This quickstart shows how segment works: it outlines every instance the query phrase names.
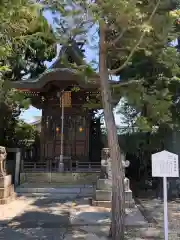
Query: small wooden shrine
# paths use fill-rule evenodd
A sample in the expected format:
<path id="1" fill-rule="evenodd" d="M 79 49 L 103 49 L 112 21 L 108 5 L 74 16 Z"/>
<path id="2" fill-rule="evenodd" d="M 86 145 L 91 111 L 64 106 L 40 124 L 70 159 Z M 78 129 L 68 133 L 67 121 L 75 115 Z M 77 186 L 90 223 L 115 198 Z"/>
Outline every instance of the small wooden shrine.
<path id="1" fill-rule="evenodd" d="M 90 162 L 100 162 L 101 147 L 100 140 L 100 121 L 95 121 L 92 116 L 93 110 L 100 108 L 99 78 L 95 73 L 93 77 L 87 79 L 81 76 L 74 70 L 66 67 L 62 63 L 62 58 L 66 57 L 70 63 L 80 65 L 83 58 L 83 54 L 78 44 L 73 42 L 70 46 L 63 46 L 61 49 L 58 60 L 46 71 L 36 79 L 30 79 L 12 83 L 12 87 L 25 92 L 27 96 L 31 98 L 32 105 L 37 108 L 42 110 L 42 123 L 40 141 L 40 159 L 37 161 L 45 161 L 48 159 L 57 159 L 62 153 L 63 148 L 63 157 L 70 157 L 73 162 L 77 161 Z"/>

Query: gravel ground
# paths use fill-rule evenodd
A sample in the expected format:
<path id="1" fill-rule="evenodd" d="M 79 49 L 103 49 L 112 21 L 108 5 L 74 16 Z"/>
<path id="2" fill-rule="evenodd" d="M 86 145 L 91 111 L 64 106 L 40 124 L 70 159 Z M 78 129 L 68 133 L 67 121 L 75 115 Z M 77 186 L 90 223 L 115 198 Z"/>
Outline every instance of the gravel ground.
<path id="1" fill-rule="evenodd" d="M 160 231 L 160 236 L 154 239 L 164 239 L 163 228 L 164 221 L 163 220 L 163 202 L 162 200 L 154 199 L 147 199 L 143 198 L 145 199 L 139 199 L 140 201 L 141 206 L 140 207 L 145 217 L 148 221 L 150 225 Z M 169 240 L 180 240 L 180 198 L 179 200 L 173 201 L 169 201 L 168 204 L 168 210 L 169 228 Z"/>

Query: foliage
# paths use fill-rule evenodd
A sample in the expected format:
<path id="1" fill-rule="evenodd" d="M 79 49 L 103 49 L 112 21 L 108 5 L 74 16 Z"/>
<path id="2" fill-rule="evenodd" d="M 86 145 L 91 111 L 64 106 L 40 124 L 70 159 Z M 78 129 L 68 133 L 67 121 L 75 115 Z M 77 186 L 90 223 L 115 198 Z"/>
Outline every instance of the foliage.
<path id="1" fill-rule="evenodd" d="M 17 121 L 17 123 L 15 129 L 15 140 L 14 138 L 15 143 L 22 146 L 23 145 L 27 146 L 32 144 L 36 139 L 39 134 L 35 128 L 35 127 L 22 121 Z"/>
<path id="2" fill-rule="evenodd" d="M 43 16 L 42 6 L 26 0 L 11 0 L 9 1 L 1 1 L 0 16 L 1 23 L 0 24 L 0 109 L 1 113 L 0 120 L 0 143 L 5 145 L 7 137 L 9 140 L 15 130 L 14 128 L 22 125 L 16 125 L 17 121 L 15 118 L 21 113 L 21 109 L 23 108 L 27 109 L 31 101 L 21 92 L 10 87 L 10 82 L 12 81 L 25 79 L 29 77 L 35 77 L 41 73 L 46 69 L 44 61 L 50 61 L 55 55 L 56 45 L 53 32 L 47 21 Z M 3 130 L 5 129 L 10 129 L 7 131 Z"/>
<path id="3" fill-rule="evenodd" d="M 126 117 L 131 119 L 141 130 L 148 131 L 152 131 L 154 126 L 159 126 L 162 124 L 167 123 L 172 126 L 178 124 L 178 108 L 179 71 L 180 64 L 179 59 L 179 53 L 176 49 L 173 44 L 169 44 L 171 40 L 176 40 L 176 38 L 179 34 L 179 30 L 175 21 L 171 26 L 171 29 L 167 33 L 164 39 L 164 43 L 153 49 L 148 53 L 141 50 L 137 51 L 132 58 L 131 64 L 120 73 L 121 81 L 126 81 L 129 79 L 139 79 L 141 84 L 136 85 L 136 91 L 133 91 L 134 86 L 126 88 L 123 91 L 119 89 L 119 94 L 121 91 L 121 96 L 125 98 L 123 105 L 120 110 L 120 114 L 123 111 Z M 124 109 L 127 104 L 135 113 L 132 117 L 130 113 L 125 113 Z M 170 13 L 175 17 L 180 14 L 176 10 Z"/>
<path id="4" fill-rule="evenodd" d="M 167 123 L 171 125 L 175 124 L 175 115 L 172 110 L 175 109 L 176 104 L 178 96 L 177 95 L 177 91 L 179 84 L 179 78 L 178 80 L 180 63 L 179 60 L 179 54 L 174 47 L 170 46 L 166 46 L 157 50 L 157 49 L 153 52 L 151 56 L 146 56 L 141 52 L 139 52 L 134 55 L 133 62 L 131 66 L 124 70 L 121 76 L 122 81 L 125 81 L 130 78 L 135 77 L 138 79 L 143 79 L 140 86 L 139 84 L 136 88 L 136 91 L 128 91 L 131 89 L 125 89 L 123 93 L 125 100 L 123 104 L 122 104 L 124 108 L 127 105 L 132 109 L 134 114 L 128 113 L 128 117 L 134 122 L 134 125 L 136 125 L 141 129 L 147 131 L 147 130 L 152 131 L 154 126 L 159 126 L 162 124 Z M 120 111 L 122 113 L 123 109 L 122 107 Z M 143 61 L 139 62 L 141 58 Z"/>
<path id="5" fill-rule="evenodd" d="M 54 55 L 54 45 L 55 41 L 54 36 L 51 29 L 42 14 L 42 6 L 23 0 L 2 1 L 1 5 L 0 14 L 0 18 L 1 22 L 0 29 L 1 36 L 0 41 L 1 45 L 0 52 L 0 65 L 2 70 L 6 66 L 10 67 L 10 71 L 12 69 L 15 74 L 12 77 L 16 76 L 16 79 L 20 80 L 22 76 L 28 75 L 29 71 L 36 70 L 36 68 L 40 68 L 44 67 L 44 61 L 52 59 Z"/>
<path id="6" fill-rule="evenodd" d="M 9 147 L 27 147 L 33 144 L 39 134 L 33 126 L 24 122 L 24 121 L 16 119 L 11 117 L 6 126 L 6 130 L 5 128 L 6 133 L 5 137 L 4 144 Z"/>

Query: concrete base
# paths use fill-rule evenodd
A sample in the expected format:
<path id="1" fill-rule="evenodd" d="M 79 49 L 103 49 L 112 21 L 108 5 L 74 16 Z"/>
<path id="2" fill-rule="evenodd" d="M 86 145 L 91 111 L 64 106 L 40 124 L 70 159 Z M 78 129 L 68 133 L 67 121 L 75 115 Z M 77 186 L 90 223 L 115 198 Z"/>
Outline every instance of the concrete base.
<path id="1" fill-rule="evenodd" d="M 92 205 L 95 206 L 107 208 L 111 208 L 112 206 L 112 205 L 111 201 L 102 201 L 92 200 Z M 125 208 L 134 208 L 135 207 L 135 203 L 133 199 L 132 201 L 125 201 Z"/>
<path id="2" fill-rule="evenodd" d="M 12 181 L 12 179 L 11 175 L 7 175 L 3 177 L 0 177 L 0 188 L 5 188 L 11 185 Z"/>
<path id="3" fill-rule="evenodd" d="M 112 192 L 109 190 L 96 190 L 96 200 L 103 201 L 103 200 L 110 201 L 111 201 L 112 197 Z M 131 201 L 132 199 L 132 192 L 130 189 L 129 191 L 125 191 L 125 201 Z"/>
<path id="4" fill-rule="evenodd" d="M 106 190 L 111 190 L 112 186 L 109 184 L 109 180 L 107 179 L 98 179 L 97 184 L 97 190 L 103 190 L 101 189 Z"/>
<path id="5" fill-rule="evenodd" d="M 110 181 L 107 179 L 98 179 L 97 184 L 96 192 L 95 197 L 96 198 L 92 200 L 92 204 L 95 206 L 97 206 L 111 208 L 112 190 L 111 191 L 112 186 L 110 185 Z M 125 207 L 128 208 L 133 208 L 135 205 L 135 203 L 132 196 L 132 191 L 130 189 L 127 191 L 125 191 Z"/>
<path id="6" fill-rule="evenodd" d="M 0 188 L 0 199 L 7 198 L 12 195 L 13 192 L 14 194 L 14 186 L 12 185 L 10 185 L 4 188 Z"/>
<path id="7" fill-rule="evenodd" d="M 96 190 L 96 200 L 101 201 L 106 200 L 107 201 L 111 201 L 112 197 L 112 191 L 108 190 Z"/>
<path id="8" fill-rule="evenodd" d="M 12 195 L 6 198 L 0 199 L 0 205 L 8 204 L 16 199 L 16 193 L 12 192 L 14 193 L 10 194 Z"/>
<path id="9" fill-rule="evenodd" d="M 10 202 L 15 199 L 14 187 L 11 183 L 12 180 L 11 175 L 6 175 L 8 176 L 1 177 L 0 180 L 0 204 L 5 204 Z"/>
<path id="10" fill-rule="evenodd" d="M 38 184 L 42 183 L 47 184 L 49 183 L 56 184 L 70 185 L 68 184 L 74 185 L 78 185 L 84 183 L 84 184 L 91 185 L 96 184 L 97 180 L 98 175 L 99 177 L 99 172 L 67 172 L 63 173 L 53 172 L 43 172 L 39 173 L 35 172 L 27 172 L 25 173 L 21 173 L 20 176 L 20 184 L 28 183 L 28 184 L 32 183 L 40 185 Z"/>

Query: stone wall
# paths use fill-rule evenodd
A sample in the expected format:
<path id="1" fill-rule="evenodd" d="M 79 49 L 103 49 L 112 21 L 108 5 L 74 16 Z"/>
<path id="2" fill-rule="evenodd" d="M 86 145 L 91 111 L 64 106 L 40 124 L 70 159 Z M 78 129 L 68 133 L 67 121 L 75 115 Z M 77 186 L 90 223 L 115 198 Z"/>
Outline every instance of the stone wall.
<path id="1" fill-rule="evenodd" d="M 29 172 L 27 173 L 20 173 L 20 184 L 27 182 L 32 183 L 46 183 L 50 182 L 52 183 L 69 184 L 73 185 L 78 184 L 96 184 L 97 180 L 98 176 L 99 178 L 99 173 L 95 172 L 81 173 L 43 173 Z"/>

